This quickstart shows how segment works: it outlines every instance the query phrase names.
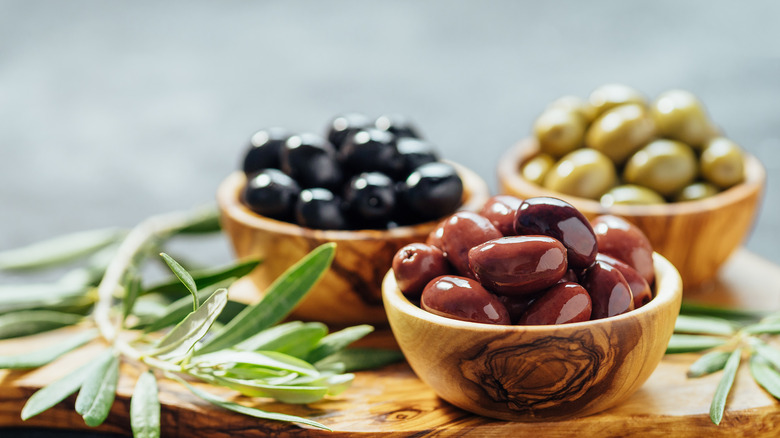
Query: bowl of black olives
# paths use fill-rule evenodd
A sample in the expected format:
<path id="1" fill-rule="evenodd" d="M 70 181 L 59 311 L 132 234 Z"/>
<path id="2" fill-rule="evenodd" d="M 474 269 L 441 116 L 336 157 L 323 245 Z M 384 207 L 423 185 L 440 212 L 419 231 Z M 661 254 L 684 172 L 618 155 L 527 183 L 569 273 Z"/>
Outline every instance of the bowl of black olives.
<path id="1" fill-rule="evenodd" d="M 746 238 L 756 217 L 766 179 L 765 171 L 760 161 L 723 134 L 710 118 L 702 102 L 693 94 L 684 90 L 669 90 L 650 100 L 637 90 L 621 84 L 608 84 L 595 89 L 587 99 L 565 96 L 551 103 L 534 122 L 532 137 L 520 141 L 503 155 L 497 169 L 502 192 L 520 197 L 555 196 L 569 201 L 588 217 L 609 213 L 623 217 L 642 229 L 658 252 L 670 260 L 678 269 L 686 286 L 697 286 L 716 277 L 718 269 Z"/>
<path id="2" fill-rule="evenodd" d="M 477 211 L 489 196 L 487 184 L 477 175 L 463 166 L 441 159 L 437 148 L 421 136 L 417 127 L 404 117 L 392 115 L 371 119 L 360 114 L 347 114 L 332 118 L 324 135 L 293 133 L 281 128 L 263 129 L 252 136 L 239 171 L 234 172 L 221 183 L 217 195 L 223 226 L 238 257 L 258 257 L 264 262 L 248 276 L 259 295 L 283 272 L 315 247 L 328 242 L 337 242 L 336 253 L 331 267 L 293 313 L 295 318 L 321 321 L 334 326 L 364 323 L 386 324 L 386 317 L 381 301 L 381 281 L 396 251 L 408 243 L 423 241 L 442 218 L 458 210 Z"/>
<path id="3" fill-rule="evenodd" d="M 590 221 L 572 205 L 557 198 L 543 197 L 520 199 L 503 194 L 490 199 L 479 213 L 457 212 L 445 220 L 425 242 L 407 245 L 399 250 L 383 283 L 383 297 L 393 335 L 415 373 L 446 401 L 478 415 L 517 421 L 553 421 L 585 416 L 605 410 L 625 400 L 644 383 L 660 362 L 671 336 L 682 298 L 682 282 L 674 265 L 654 251 L 644 233 L 624 219 L 609 214 Z"/>

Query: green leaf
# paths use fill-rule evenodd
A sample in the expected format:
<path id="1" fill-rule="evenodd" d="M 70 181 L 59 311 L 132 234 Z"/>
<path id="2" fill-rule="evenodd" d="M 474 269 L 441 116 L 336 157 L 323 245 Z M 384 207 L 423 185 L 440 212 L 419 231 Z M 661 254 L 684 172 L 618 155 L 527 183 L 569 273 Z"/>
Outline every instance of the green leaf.
<path id="1" fill-rule="evenodd" d="M 143 322 L 133 327 L 133 329 L 144 328 L 145 333 L 150 333 L 176 324 L 185 318 L 190 312 L 191 298 L 188 296 L 175 301 L 165 308 L 163 313 L 153 320 L 144 326 Z M 246 304 L 228 300 L 227 304 L 217 319 L 221 323 L 226 324 L 247 307 Z M 214 292 L 214 290 L 208 290 L 197 293 L 202 301 L 207 300 Z"/>
<path id="2" fill-rule="evenodd" d="M 204 343 L 198 353 L 205 353 L 220 350 L 237 344 L 244 340 L 284 319 L 294 307 L 308 292 L 330 266 L 335 252 L 336 243 L 327 243 L 316 248 L 300 261 L 287 270 L 269 286 L 266 294 L 262 300 L 254 305 L 249 306 L 214 336 Z"/>
<path id="3" fill-rule="evenodd" d="M 91 370 L 81 387 L 75 405 L 76 412 L 82 415 L 86 424 L 91 427 L 95 427 L 103 423 L 107 417 L 113 404 L 115 397 L 119 374 L 119 357 L 111 355 L 101 361 L 93 362 Z"/>
<path id="4" fill-rule="evenodd" d="M 59 283 L 44 284 L 8 285 L 0 286 L 0 314 L 24 310 L 29 310 L 41 308 L 47 308 L 55 306 L 71 306 L 84 302 L 87 293 L 89 288 L 79 285 L 66 285 Z"/>
<path id="5" fill-rule="evenodd" d="M 45 348 L 28 353 L 9 356 L 0 356 L 0 369 L 24 369 L 37 368 L 47 364 L 65 354 L 91 341 L 97 337 L 97 331 L 93 330 L 84 332 L 73 335 L 64 340 L 49 346 Z"/>
<path id="6" fill-rule="evenodd" d="M 768 361 L 777 368 L 780 368 L 780 352 L 771 346 L 760 340 L 755 338 L 749 338 L 750 344 L 753 349 L 757 353 L 763 358 Z"/>
<path id="7" fill-rule="evenodd" d="M 734 326 L 731 322 L 719 318 L 700 316 L 679 315 L 676 321 L 674 331 L 676 333 L 706 334 L 728 336 L 734 334 L 736 330 Z"/>
<path id="8" fill-rule="evenodd" d="M 695 362 L 690 366 L 687 372 L 687 376 L 690 378 L 700 377 L 706 375 L 722 370 L 730 356 L 731 352 L 721 351 L 714 351 L 703 355 Z"/>
<path id="9" fill-rule="evenodd" d="M 82 366 L 60 379 L 40 389 L 29 398 L 22 410 L 21 415 L 22 420 L 26 420 L 35 416 L 45 411 L 54 406 L 78 390 L 89 376 L 92 369 L 92 361 Z M 106 355 L 113 355 L 111 351 L 106 351 L 95 360 L 100 360 Z"/>
<path id="10" fill-rule="evenodd" d="M 347 347 L 348 345 L 372 332 L 375 329 L 369 325 L 360 325 L 351 327 L 332 333 L 321 339 L 307 357 L 308 362 L 314 363 L 339 351 Z"/>
<path id="11" fill-rule="evenodd" d="M 691 315 L 697 315 L 708 316 L 732 320 L 742 320 L 759 319 L 767 314 L 764 312 L 738 309 L 721 307 L 682 301 L 680 314 Z"/>
<path id="12" fill-rule="evenodd" d="M 327 335 L 328 329 L 326 325 L 318 322 L 311 322 L 303 323 L 299 321 L 294 321 L 268 328 L 233 347 L 239 350 L 257 351 L 261 350 L 266 351 L 275 351 L 301 358 L 306 357 L 309 353 L 321 339 Z"/>
<path id="13" fill-rule="evenodd" d="M 672 354 L 702 351 L 720 346 L 726 343 L 728 339 L 718 337 L 694 335 L 673 334 L 667 347 L 666 354 Z"/>
<path id="14" fill-rule="evenodd" d="M 161 409 L 158 394 L 158 388 L 156 379 L 152 371 L 147 371 L 141 374 L 135 386 L 131 400 L 130 413 L 131 426 L 134 438 L 160 438 L 160 425 Z"/>
<path id="15" fill-rule="evenodd" d="M 202 289 L 227 280 L 243 277 L 249 273 L 261 263 L 257 260 L 248 260 L 215 269 L 196 271 L 190 273 L 198 289 Z M 142 295 L 153 293 L 159 293 L 171 296 L 188 295 L 188 289 L 178 280 L 174 280 L 155 285 L 143 291 Z"/>
<path id="16" fill-rule="evenodd" d="M 122 321 L 126 320 L 129 315 L 131 314 L 141 290 L 141 277 L 133 275 L 127 282 L 124 288 L 125 292 L 123 297 L 122 306 Z"/>
<path id="17" fill-rule="evenodd" d="M 286 422 L 299 423 L 326 430 L 331 432 L 331 429 L 317 422 L 305 418 L 283 414 L 264 411 L 258 409 L 245 406 L 225 400 L 219 398 L 205 391 L 203 391 L 191 385 L 179 377 L 171 374 L 170 377 L 188 388 L 193 394 L 206 401 L 213 404 L 232 411 L 257 418 Z"/>
<path id="18" fill-rule="evenodd" d="M 780 334 L 780 321 L 776 321 L 772 322 L 762 322 L 745 327 L 741 330 L 745 333 L 750 334 Z"/>
<path id="19" fill-rule="evenodd" d="M 220 215 L 219 210 L 215 207 L 211 206 L 195 211 L 189 223 L 176 230 L 174 235 L 177 234 L 202 234 L 218 232 L 221 230 L 220 221 Z"/>
<path id="20" fill-rule="evenodd" d="M 0 339 L 2 339 L 25 336 L 39 333 L 79 323 L 85 318 L 81 315 L 45 310 L 30 310 L 28 311 L 21 311 L 0 315 Z"/>
<path id="21" fill-rule="evenodd" d="M 264 352 L 225 350 L 198 356 L 191 361 L 193 366 L 208 368 L 227 368 L 232 367 L 237 364 L 241 364 L 286 371 L 308 376 L 318 376 L 319 372 L 309 363 L 300 359 L 280 353 L 268 351 Z"/>
<path id="22" fill-rule="evenodd" d="M 193 301 L 193 311 L 197 310 L 200 305 L 197 292 L 197 287 L 193 278 L 182 266 L 171 257 L 165 253 L 161 253 L 160 255 L 176 276 L 191 294 Z"/>
<path id="23" fill-rule="evenodd" d="M 112 243 L 119 241 L 126 232 L 115 228 L 110 228 L 72 233 L 12 250 L 0 252 L 0 270 L 26 270 L 39 269 L 66 263 L 92 253 Z"/>
<path id="24" fill-rule="evenodd" d="M 735 379 L 736 373 L 738 369 L 741 357 L 742 348 L 737 348 L 729 357 L 724 368 L 724 373 L 716 389 L 710 409 L 710 418 L 714 424 L 719 425 L 722 419 L 724 413 L 728 395 Z"/>
<path id="25" fill-rule="evenodd" d="M 365 348 L 353 348 L 343 350 L 314 363 L 315 367 L 320 370 L 333 369 L 342 372 L 349 372 L 374 369 L 382 367 L 386 365 L 404 360 L 404 356 L 402 352 L 397 350 Z M 334 367 L 337 363 L 339 365 Z"/>
<path id="26" fill-rule="evenodd" d="M 228 293 L 226 289 L 219 289 L 195 311 L 191 313 L 164 337 L 160 341 L 155 349 L 149 355 L 158 357 L 164 360 L 182 359 L 189 351 L 207 332 L 227 303 Z"/>
<path id="27" fill-rule="evenodd" d="M 252 397 L 263 397 L 272 398 L 283 403 L 298 404 L 312 403 L 320 400 L 326 396 L 329 390 L 327 386 L 295 386 L 273 385 L 265 384 L 260 381 L 242 380 L 223 377 L 213 377 L 213 383 L 233 389 L 244 395 Z"/>

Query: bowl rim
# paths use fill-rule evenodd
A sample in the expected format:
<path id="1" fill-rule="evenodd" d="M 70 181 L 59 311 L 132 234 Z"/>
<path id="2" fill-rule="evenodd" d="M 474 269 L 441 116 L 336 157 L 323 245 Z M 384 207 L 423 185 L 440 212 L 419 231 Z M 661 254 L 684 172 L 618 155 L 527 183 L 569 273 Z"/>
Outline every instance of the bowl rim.
<path id="1" fill-rule="evenodd" d="M 262 216 L 252 211 L 240 201 L 240 193 L 246 182 L 246 176 L 242 171 L 236 170 L 226 177 L 220 184 L 217 190 L 217 203 L 222 213 L 250 228 L 266 230 L 276 234 L 296 236 L 317 240 L 338 241 L 387 239 L 388 235 L 395 238 L 416 238 L 421 235 L 429 233 L 439 222 L 449 216 L 426 222 L 384 230 L 371 229 L 349 230 L 326 230 L 306 228 L 293 223 L 281 221 Z M 478 211 L 491 195 L 486 182 L 473 171 L 462 165 L 446 160 L 441 160 L 455 167 L 463 182 L 465 200 L 457 210 L 469 210 Z"/>
<path id="2" fill-rule="evenodd" d="M 640 308 L 618 315 L 606 318 L 581 322 L 552 325 L 508 325 L 488 324 L 465 321 L 449 318 L 428 312 L 414 304 L 406 298 L 397 286 L 392 269 L 388 271 L 382 285 L 382 292 L 386 308 L 391 307 L 410 317 L 447 328 L 485 333 L 516 333 L 520 332 L 536 334 L 557 334 L 583 328 L 595 329 L 601 326 L 621 322 L 645 314 L 650 318 L 660 313 L 666 308 L 677 304 L 679 313 L 679 304 L 682 298 L 682 281 L 679 273 L 672 263 L 659 254 L 654 252 L 653 256 L 656 278 L 656 293 L 652 300 Z"/>
<path id="3" fill-rule="evenodd" d="M 766 172 L 761 162 L 753 155 L 743 150 L 745 161 L 745 178 L 742 182 L 711 197 L 699 200 L 649 205 L 614 205 L 607 207 L 596 200 L 574 196 L 550 190 L 532 183 L 521 176 L 519 169 L 521 164 L 539 152 L 538 142 L 532 136 L 519 141 L 503 153 L 497 167 L 497 176 L 504 192 L 506 186 L 527 193 L 532 193 L 536 196 L 547 196 L 561 198 L 576 204 L 579 209 L 602 214 L 612 214 L 625 217 L 640 216 L 663 216 L 699 214 L 703 212 L 718 210 L 724 206 L 735 203 L 763 189 L 766 183 Z"/>

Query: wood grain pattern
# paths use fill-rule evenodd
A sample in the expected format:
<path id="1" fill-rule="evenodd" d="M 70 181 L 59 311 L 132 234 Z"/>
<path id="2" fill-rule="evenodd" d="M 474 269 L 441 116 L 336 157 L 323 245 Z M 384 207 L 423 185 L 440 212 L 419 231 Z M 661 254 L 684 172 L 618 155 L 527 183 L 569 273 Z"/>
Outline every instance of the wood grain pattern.
<path id="1" fill-rule="evenodd" d="M 242 173 L 236 171 L 219 186 L 217 198 L 222 214 L 222 225 L 232 244 L 238 258 L 258 257 L 265 261 L 249 275 L 256 287 L 255 300 L 281 273 L 319 245 L 329 242 L 337 242 L 337 248 L 332 267 L 293 312 L 293 316 L 300 319 L 321 321 L 328 324 L 345 326 L 363 323 L 386 325 L 386 318 L 381 299 L 381 281 L 391 264 L 392 258 L 398 249 L 409 243 L 423 241 L 436 225 L 436 221 L 388 230 L 339 231 L 306 229 L 292 224 L 261 217 L 244 206 L 239 200 L 239 195 L 246 182 Z M 476 211 L 488 200 L 489 191 L 485 182 L 473 172 L 461 166 L 454 164 L 464 183 L 464 202 L 461 209 Z"/>
<path id="2" fill-rule="evenodd" d="M 747 155 L 745 165 L 746 181 L 713 197 L 699 201 L 661 205 L 635 206 L 616 205 L 606 208 L 597 201 L 565 195 L 542 188 L 525 180 L 519 173 L 520 165 L 538 153 L 538 144 L 532 138 L 520 142 L 503 155 L 497 168 L 501 192 L 524 198 L 538 196 L 552 196 L 562 198 L 573 204 L 589 218 L 608 213 L 622 216 L 636 225 L 646 233 L 655 250 L 671 261 L 678 269 L 687 288 L 697 286 L 715 277 L 719 268 L 745 240 L 755 220 L 766 180 L 765 170 L 757 158 Z"/>

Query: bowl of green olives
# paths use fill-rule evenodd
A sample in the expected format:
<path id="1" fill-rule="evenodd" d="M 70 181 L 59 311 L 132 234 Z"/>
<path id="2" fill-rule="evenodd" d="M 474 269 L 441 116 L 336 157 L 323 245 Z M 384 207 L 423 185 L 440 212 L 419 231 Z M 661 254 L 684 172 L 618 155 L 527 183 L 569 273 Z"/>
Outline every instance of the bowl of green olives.
<path id="1" fill-rule="evenodd" d="M 293 133 L 281 128 L 262 129 L 252 136 L 243 158 L 241 169 L 229 175 L 220 185 L 217 194 L 222 226 L 231 242 L 235 255 L 240 258 L 258 258 L 264 261 L 249 276 L 249 284 L 258 297 L 283 272 L 319 245 L 336 241 L 337 248 L 331 267 L 292 313 L 294 318 L 320 321 L 335 327 L 364 323 L 386 325 L 386 315 L 381 303 L 381 281 L 396 251 L 408 243 L 423 241 L 442 218 L 458 210 L 477 211 L 490 195 L 485 181 L 464 166 L 440 159 L 437 150 L 419 134 L 419 130 L 404 116 L 385 116 L 372 119 L 360 114 L 346 114 L 332 118 L 322 136 L 309 133 Z"/>
<path id="2" fill-rule="evenodd" d="M 503 155 L 497 168 L 501 192 L 522 198 L 537 196 L 555 196 L 569 201 L 590 218 L 603 214 L 614 214 L 625 218 L 643 230 L 656 250 L 676 266 L 686 287 L 695 287 L 715 278 L 719 268 L 747 237 L 756 218 L 766 180 L 765 170 L 760 161 L 721 133 L 697 97 L 685 90 L 669 90 L 650 100 L 637 90 L 621 84 L 608 84 L 594 90 L 587 99 L 565 96 L 551 103 L 535 121 L 532 137 L 520 141 Z"/>

